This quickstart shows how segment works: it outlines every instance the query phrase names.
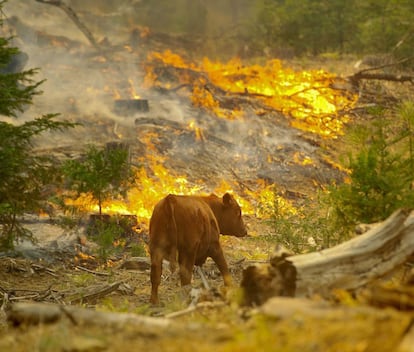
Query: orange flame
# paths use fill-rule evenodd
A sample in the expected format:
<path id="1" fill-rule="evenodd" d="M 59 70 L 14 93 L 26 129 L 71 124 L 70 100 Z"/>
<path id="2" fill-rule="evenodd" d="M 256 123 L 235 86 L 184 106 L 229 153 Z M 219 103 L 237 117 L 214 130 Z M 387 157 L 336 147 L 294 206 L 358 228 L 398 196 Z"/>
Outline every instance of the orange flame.
<path id="1" fill-rule="evenodd" d="M 153 52 L 148 57 L 145 85 L 162 85 L 168 89 L 173 83 L 161 83 L 159 68 L 173 67 L 177 73 L 178 84 L 189 84 L 193 87 L 191 100 L 194 105 L 202 107 L 218 117 L 230 119 L 246 118 L 242 106 L 235 97 L 242 99 L 256 100 L 250 105 L 256 108 L 256 113 L 260 114 L 270 109 L 278 111 L 291 118 L 292 126 L 328 137 L 335 137 L 342 132 L 343 126 L 350 118 L 345 112 L 355 104 L 357 98 L 353 93 L 333 89 L 331 84 L 341 78 L 321 70 L 315 70 L 298 72 L 284 67 L 279 60 L 271 60 L 262 65 L 244 65 L 238 58 L 225 63 L 213 62 L 206 58 L 200 63 L 189 62 L 180 56 L 169 51 L 162 53 Z M 150 217 L 154 206 L 160 199 L 170 193 L 181 194 L 197 194 L 205 189 L 198 182 L 190 183 L 185 176 L 169 171 L 154 145 L 158 135 L 148 133 L 145 141 L 147 153 L 142 159 L 143 167 L 137 171 L 135 185 L 128 193 L 126 202 L 113 200 L 103 205 L 103 210 L 108 213 L 135 214 L 140 221 L 147 221 Z M 266 185 L 264 181 L 258 183 L 254 190 L 245 190 L 246 198 L 255 199 L 256 205 L 242 197 L 237 199 L 241 205 L 244 214 L 257 214 L 257 204 L 262 204 L 261 209 L 272 208 L 276 203 L 280 211 L 295 214 L 294 206 L 275 193 L 273 187 Z M 304 165 L 312 165 L 314 160 L 302 153 L 296 153 L 293 158 L 294 162 Z M 194 132 L 198 140 L 203 140 L 203 131 L 192 121 L 187 127 Z M 219 195 L 234 188 L 224 181 L 213 190 Z M 90 196 L 83 195 L 72 204 L 75 205 L 90 204 Z M 137 96 L 133 88 L 133 81 L 129 80 L 132 96 Z M 97 210 L 96 205 L 90 206 L 86 209 Z M 268 156 L 268 162 L 272 162 L 272 157 Z"/>
<path id="2" fill-rule="evenodd" d="M 341 78 L 321 70 L 313 70 L 297 72 L 291 69 L 283 67 L 281 61 L 276 59 L 268 61 L 265 65 L 245 65 L 238 59 L 233 59 L 226 63 L 213 62 L 206 58 L 199 64 L 185 61 L 182 57 L 168 50 L 162 53 L 154 52 L 148 56 L 145 82 L 149 85 L 160 84 L 154 68 L 161 63 L 164 67 L 172 66 L 179 71 L 178 79 L 180 83 L 189 83 L 193 85 L 192 101 L 194 105 L 203 107 L 212 112 L 217 116 L 230 119 L 239 118 L 242 114 L 242 109 L 238 106 L 232 106 L 231 110 L 224 109 L 218 98 L 214 96 L 212 87 L 221 91 L 219 95 L 226 97 L 245 97 L 254 98 L 263 105 L 257 108 L 257 114 L 261 113 L 264 107 L 274 109 L 292 118 L 292 126 L 328 137 L 334 137 L 342 133 L 343 125 L 349 121 L 349 117 L 346 113 L 356 102 L 357 96 L 353 93 L 336 90 L 332 88 L 332 83 Z"/>
<path id="3" fill-rule="evenodd" d="M 194 131 L 196 141 L 202 141 L 204 140 L 204 136 L 201 128 L 196 126 L 196 124 L 194 120 L 193 120 L 189 122 L 188 127 L 191 131 Z"/>
<path id="4" fill-rule="evenodd" d="M 295 164 L 296 163 L 304 166 L 309 165 L 314 165 L 314 163 L 312 159 L 308 156 L 300 152 L 295 152 L 293 156 Z"/>
<path id="5" fill-rule="evenodd" d="M 128 79 L 128 82 L 130 86 L 129 89 L 129 93 L 131 98 L 136 99 L 140 99 L 140 96 L 136 93 L 133 80 L 132 79 Z"/>

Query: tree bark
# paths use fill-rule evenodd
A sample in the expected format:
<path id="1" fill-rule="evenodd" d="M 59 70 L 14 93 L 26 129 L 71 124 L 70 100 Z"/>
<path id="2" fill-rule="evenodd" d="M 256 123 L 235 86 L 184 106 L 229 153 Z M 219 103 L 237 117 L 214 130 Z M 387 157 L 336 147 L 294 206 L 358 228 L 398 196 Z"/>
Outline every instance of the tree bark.
<path id="1" fill-rule="evenodd" d="M 414 215 L 406 210 L 398 210 L 382 223 L 363 234 L 339 245 L 319 252 L 290 256 L 284 252 L 278 252 L 271 258 L 269 263 L 247 267 L 244 272 L 241 285 L 243 289 L 246 305 L 261 304 L 271 297 L 276 296 L 306 296 L 314 294 L 324 295 L 336 288 L 340 289 L 355 290 L 391 272 L 403 264 L 414 252 Z"/>

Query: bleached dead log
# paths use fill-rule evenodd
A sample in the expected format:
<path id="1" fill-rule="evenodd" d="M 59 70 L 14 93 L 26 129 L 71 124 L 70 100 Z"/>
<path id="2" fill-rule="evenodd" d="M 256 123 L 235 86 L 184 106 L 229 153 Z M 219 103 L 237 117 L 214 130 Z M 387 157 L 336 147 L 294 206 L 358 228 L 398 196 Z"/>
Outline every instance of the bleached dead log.
<path id="1" fill-rule="evenodd" d="M 106 327 L 107 326 L 121 328 L 128 326 L 140 327 L 140 329 L 149 329 L 156 333 L 157 331 L 162 333 L 164 329 L 171 328 L 174 323 L 169 319 L 144 316 L 130 313 L 125 313 L 105 312 L 71 306 L 64 306 L 52 304 L 40 303 L 17 303 L 12 305 L 10 309 L 7 313 L 7 320 L 14 325 L 19 325 L 23 324 L 30 325 L 34 325 L 42 323 L 54 323 L 62 319 L 69 319 L 75 325 L 90 325 Z"/>
<path id="2" fill-rule="evenodd" d="M 306 296 L 314 293 L 325 294 L 336 288 L 353 290 L 363 286 L 372 281 L 389 273 L 404 263 L 414 252 L 414 215 L 406 210 L 398 210 L 382 223 L 363 234 L 339 245 L 322 251 L 301 255 L 287 256 L 282 253 L 274 255 L 268 264 L 251 266 L 245 269 L 241 285 L 244 291 L 245 304 L 262 304 L 269 298 L 275 296 Z"/>

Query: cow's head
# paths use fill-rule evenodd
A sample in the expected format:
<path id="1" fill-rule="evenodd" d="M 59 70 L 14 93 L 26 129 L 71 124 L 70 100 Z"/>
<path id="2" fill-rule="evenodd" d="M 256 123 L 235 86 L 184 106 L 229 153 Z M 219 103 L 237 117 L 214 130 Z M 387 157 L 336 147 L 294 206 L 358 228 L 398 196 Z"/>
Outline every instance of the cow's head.
<path id="1" fill-rule="evenodd" d="M 233 196 L 229 193 L 225 193 L 221 201 L 222 205 L 219 214 L 215 214 L 217 218 L 219 225 L 221 234 L 225 235 L 229 235 L 239 237 L 243 237 L 247 235 L 247 231 L 244 223 L 242 217 L 241 209 L 239 205 Z"/>

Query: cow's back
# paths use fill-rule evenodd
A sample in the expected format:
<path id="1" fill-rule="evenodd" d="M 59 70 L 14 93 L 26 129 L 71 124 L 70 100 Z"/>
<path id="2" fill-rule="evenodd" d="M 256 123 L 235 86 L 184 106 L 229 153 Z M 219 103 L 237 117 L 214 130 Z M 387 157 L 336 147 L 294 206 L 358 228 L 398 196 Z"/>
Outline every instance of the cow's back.
<path id="1" fill-rule="evenodd" d="M 209 250 L 212 244 L 219 242 L 219 228 L 217 222 L 213 213 L 209 206 L 199 198 L 190 196 L 171 196 L 170 201 L 174 203 L 173 207 L 175 220 L 177 229 L 177 247 L 179 255 L 186 256 L 191 256 L 196 253 L 195 261 L 196 265 L 200 265 L 204 263 L 209 254 Z"/>
<path id="2" fill-rule="evenodd" d="M 164 198 L 155 206 L 150 222 L 150 253 L 162 252 L 163 259 L 167 259 L 171 262 L 175 261 L 176 252 L 186 255 L 196 251 L 197 255 L 196 261 L 200 263 L 207 258 L 211 242 L 219 242 L 219 230 L 217 222 L 211 209 L 200 197 L 192 196 L 169 195 Z"/>

